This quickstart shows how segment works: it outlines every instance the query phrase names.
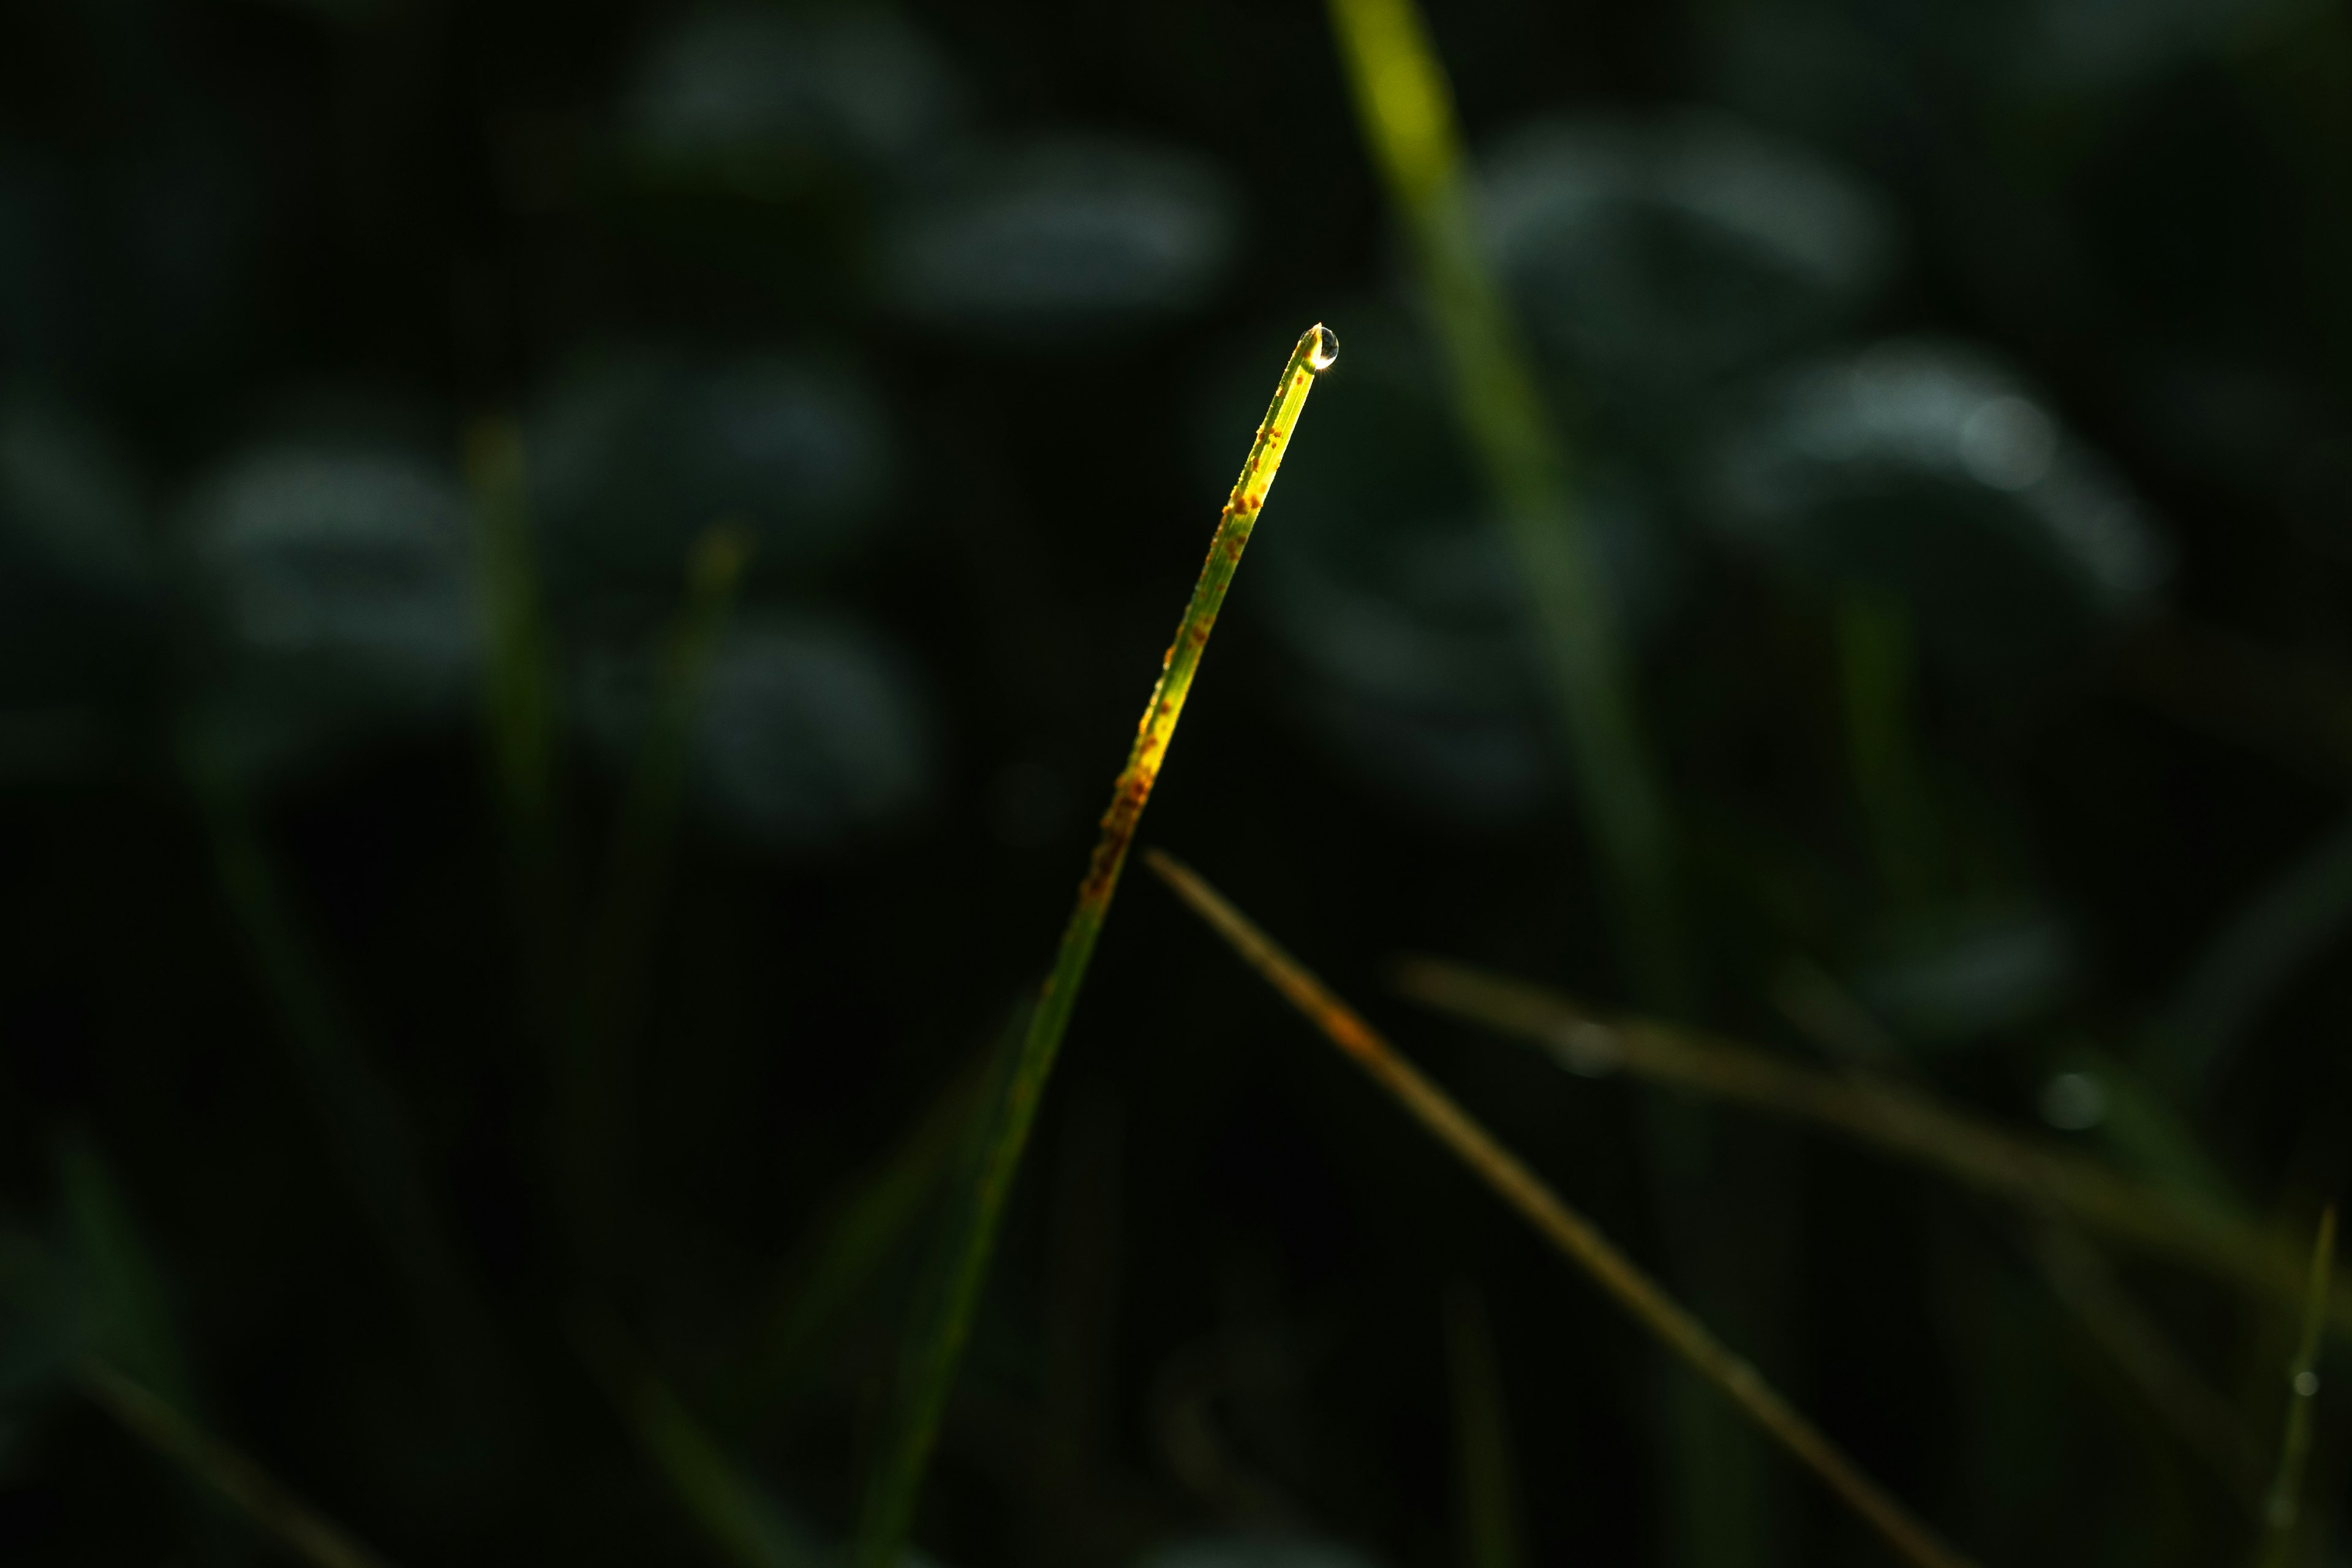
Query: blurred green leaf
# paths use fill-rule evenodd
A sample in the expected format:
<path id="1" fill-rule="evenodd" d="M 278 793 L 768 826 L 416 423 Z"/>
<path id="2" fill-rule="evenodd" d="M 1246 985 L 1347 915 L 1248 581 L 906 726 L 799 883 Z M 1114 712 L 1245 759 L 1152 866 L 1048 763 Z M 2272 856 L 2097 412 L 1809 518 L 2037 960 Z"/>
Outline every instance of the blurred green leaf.
<path id="1" fill-rule="evenodd" d="M 1095 134 L 1067 133 L 969 152 L 911 191 L 887 219 L 879 241 L 881 287 L 893 306 L 915 320 L 989 341 L 1020 343 L 1085 342 L 1183 315 L 1208 302 L 1228 271 L 1241 238 L 1240 197 L 1218 167 L 1193 152 Z"/>
<path id="2" fill-rule="evenodd" d="M 1875 196 L 1799 145 L 1777 141 L 1717 111 L 1693 110 L 1646 121 L 1541 121 L 1504 137 L 1479 160 L 1478 220 L 1482 237 L 1523 319 L 1544 347 L 1620 395 L 1680 396 L 1842 326 L 1867 304 L 1892 270 L 1895 225 Z"/>
<path id="3" fill-rule="evenodd" d="M 845 619 L 768 614 L 744 616 L 721 639 L 712 660 L 695 731 L 692 780 L 700 800 L 721 824 L 781 850 L 816 850 L 876 833 L 903 820 L 923 805 L 934 788 L 938 745 L 929 704 L 914 670 L 895 647 Z"/>
<path id="4" fill-rule="evenodd" d="M 1855 993 L 1897 1031 L 1923 1044 L 1958 1044 L 2040 1016 L 2065 997 L 2076 973 L 2075 941 L 2064 924 L 2047 911 L 2030 906 L 1946 907 L 1895 929 L 1885 955 L 1856 973 Z"/>
<path id="5" fill-rule="evenodd" d="M 1814 581 L 1867 586 L 1904 600 L 1931 658 L 1992 691 L 2015 690 L 2082 657 L 2115 626 L 2147 611 L 2168 567 L 2168 551 L 2107 464 L 2073 440 L 2023 384 L 1980 353 L 1951 345 L 1897 340 L 1781 375 L 1759 398 L 1748 420 L 1720 447 L 1707 488 L 1712 514 L 1729 536 Z"/>
<path id="6" fill-rule="evenodd" d="M 529 421 L 530 492 L 550 588 L 565 616 L 590 626 L 651 629 L 668 610 L 678 564 L 715 519 L 730 517 L 751 531 L 761 563 L 799 572 L 831 561 L 872 538 L 878 510 L 890 492 L 897 459 L 884 413 L 865 380 L 845 366 L 771 353 L 715 357 L 640 349 L 617 349 L 583 359 L 555 381 Z"/>
<path id="7" fill-rule="evenodd" d="M 738 4 L 702 8 L 669 25 L 639 57 L 622 110 L 625 147 L 641 173 L 670 182 L 700 182 L 749 197 L 768 198 L 792 191 L 806 164 L 838 161 L 857 167 L 898 167 L 936 145 L 955 125 L 959 89 L 950 68 L 929 38 L 895 13 L 878 9 L 812 10 L 776 5 Z"/>

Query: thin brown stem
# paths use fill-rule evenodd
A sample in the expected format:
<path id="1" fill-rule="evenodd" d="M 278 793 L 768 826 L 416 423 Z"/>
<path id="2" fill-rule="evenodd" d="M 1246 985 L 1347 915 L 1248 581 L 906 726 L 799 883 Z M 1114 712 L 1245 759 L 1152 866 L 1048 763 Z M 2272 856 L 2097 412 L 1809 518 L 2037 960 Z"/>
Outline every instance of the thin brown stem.
<path id="1" fill-rule="evenodd" d="M 82 1384 L 89 1395 L 128 1430 L 221 1494 L 264 1531 L 316 1568 L 390 1568 L 386 1561 L 357 1542 L 244 1453 L 208 1434 L 142 1384 L 103 1361 L 90 1360 L 82 1366 Z"/>
<path id="2" fill-rule="evenodd" d="M 1772 1387 L 1754 1367 L 1729 1349 L 1360 1017 L 1190 869 L 1156 849 L 1146 854 L 1148 865 L 1255 968 L 1489 1185 L 1672 1352 L 1714 1386 L 1872 1526 L 1902 1557 L 1922 1568 L 1967 1568 L 1971 1561 L 1943 1542 Z"/>

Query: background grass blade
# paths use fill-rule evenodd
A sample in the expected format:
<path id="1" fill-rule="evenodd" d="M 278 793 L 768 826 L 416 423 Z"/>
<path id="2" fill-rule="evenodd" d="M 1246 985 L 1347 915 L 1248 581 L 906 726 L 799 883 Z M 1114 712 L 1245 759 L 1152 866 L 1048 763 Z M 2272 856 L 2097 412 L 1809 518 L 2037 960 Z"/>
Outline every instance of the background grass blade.
<path id="1" fill-rule="evenodd" d="M 2054 1210 L 2085 1230 L 2209 1275 L 2264 1300 L 2293 1305 L 2302 1300 L 2305 1270 L 2299 1253 L 2269 1233 L 2122 1176 L 2106 1166 L 1949 1109 L 1912 1089 L 1823 1074 L 1762 1051 L 1650 1020 L 1604 1021 L 1553 992 L 1443 961 L 1421 958 L 1402 966 L 1399 989 L 1415 1000 L 1541 1046 L 1570 1071 L 1588 1077 L 1621 1072 L 1831 1130 L 2038 1213 Z M 2352 1334 L 2352 1280 L 2337 1279 L 2327 1310 L 2337 1331 Z"/>
<path id="2" fill-rule="evenodd" d="M 183 765 L 203 814 L 221 895 L 237 926 L 279 1022 L 279 1037 L 314 1109 L 328 1152 L 371 1226 L 452 1391 L 471 1403 L 482 1399 L 491 1355 L 486 1325 L 433 1206 L 413 1136 L 397 1096 L 363 1050 L 257 826 L 246 789 L 191 726 L 183 735 Z"/>
<path id="3" fill-rule="evenodd" d="M 206 1433 L 151 1389 L 104 1361 L 91 1360 L 82 1367 L 82 1384 L 90 1397 L 131 1433 L 230 1502 L 265 1533 L 279 1541 L 298 1557 L 318 1568 L 390 1568 L 384 1560 L 359 1543 L 243 1453 Z"/>
<path id="4" fill-rule="evenodd" d="M 1733 1352 L 1448 1096 L 1400 1055 L 1390 1043 L 1190 869 L 1161 852 L 1151 851 L 1147 863 L 1199 915 L 1330 1039 L 1631 1315 L 1871 1525 L 1902 1557 L 1922 1568 L 1964 1568 L 1969 1560 L 1942 1542 L 1765 1381 L 1753 1366 Z"/>
<path id="5" fill-rule="evenodd" d="M 2255 1558 L 2260 1568 L 2284 1568 L 2291 1559 L 2300 1514 L 2318 1385 L 2317 1365 L 2322 1346 L 2333 1268 L 2336 1216 L 2332 1204 L 2323 1214 L 2313 1249 L 2297 1353 L 2288 1371 L 2288 1401 L 2277 1467 L 2264 1501 L 2262 1542 Z"/>
<path id="6" fill-rule="evenodd" d="M 895 1568 L 910 1528 L 913 1511 L 1028 1136 L 1143 810 L 1167 752 L 1215 620 L 1317 375 L 1337 359 L 1337 339 L 1319 323 L 1300 336 L 1219 520 L 1208 554 L 1121 772 L 1054 965 L 1039 994 L 995 1109 L 984 1158 L 971 1183 L 968 1211 L 951 1247 L 938 1314 L 919 1334 L 896 1426 L 869 1490 L 858 1555 L 859 1568 Z"/>
<path id="7" fill-rule="evenodd" d="M 477 590 L 483 633 L 482 704 L 496 800 L 505 820 L 530 956 L 551 969 L 560 952 L 562 906 L 556 793 L 557 709 L 553 646 L 541 597 L 530 521 L 525 462 L 520 435 L 509 420 L 483 419 L 470 431 L 465 455 L 475 531 Z"/>
<path id="8" fill-rule="evenodd" d="M 1937 826 L 1931 798 L 1917 763 L 1913 708 L 1916 681 L 1914 637 L 1906 607 L 1897 599 L 1860 589 L 1849 589 L 1838 605 L 1837 630 L 1850 777 L 1884 891 L 1895 911 L 1916 913 L 1929 905 L 1937 894 Z"/>
<path id="9" fill-rule="evenodd" d="M 520 1021 L 549 1086 L 542 1147 L 569 1240 L 581 1264 L 607 1285 L 613 1274 L 617 1220 L 598 1184 L 594 1073 L 574 1028 L 570 977 L 575 954 L 575 915 L 558 787 L 559 725 L 556 653 L 544 606 L 530 521 L 525 455 L 520 431 L 509 418 L 481 419 L 467 435 L 466 470 L 474 534 L 478 606 L 482 625 L 482 717 L 493 799 L 504 827 L 508 879 L 520 963 Z"/>
<path id="10" fill-rule="evenodd" d="M 687 599 L 667 640 L 654 705 L 613 835 L 602 890 L 587 935 L 574 1026 L 574 1070 L 580 1079 L 578 1152 L 598 1210 L 617 1212 L 628 1189 L 625 1111 L 631 1083 L 630 1045 L 643 1019 L 652 950 L 667 896 L 694 731 L 709 675 L 754 542 L 749 530 L 737 522 L 715 524 L 698 540 L 688 563 Z"/>
<path id="11" fill-rule="evenodd" d="M 1445 1302 L 1447 1348 L 1454 1411 L 1456 1466 L 1463 1528 L 1463 1559 L 1466 1568 L 1519 1568 L 1524 1560 L 1517 1482 L 1501 1376 L 1485 1298 L 1474 1284 L 1462 1280 L 1450 1289 Z"/>
<path id="12" fill-rule="evenodd" d="M 2235 1412 L 2175 1347 L 2164 1331 L 2138 1304 L 2101 1256 L 2078 1233 L 2056 1222 L 2036 1226 L 2032 1238 L 2035 1257 L 2061 1303 L 2074 1315 L 2094 1345 L 2108 1358 L 2151 1410 L 2209 1468 L 2232 1498 L 2250 1509 L 2259 1500 L 2262 1480 L 2259 1458 Z"/>
<path id="13" fill-rule="evenodd" d="M 1674 1016 L 1691 1011 L 1698 992 L 1678 902 L 1675 823 L 1643 731 L 1631 667 L 1599 549 L 1576 492 L 1575 463 L 1476 228 L 1473 184 L 1448 77 L 1415 0 L 1330 0 L 1328 10 L 1362 136 L 1411 254 L 1426 316 L 1447 369 L 1454 411 L 1515 559 L 1535 668 L 1558 713 L 1579 809 L 1626 984 L 1644 1005 Z M 1770 1212 L 1786 1184 L 1758 1168 L 1729 1178 L 1704 1108 L 1655 1100 L 1643 1107 L 1646 1164 L 1671 1270 L 1690 1300 L 1762 1341 L 1771 1339 L 1783 1281 L 1744 1269 L 1724 1233 L 1776 1223 Z M 1773 1498 L 1760 1448 L 1708 1395 L 1671 1365 L 1664 1369 L 1665 1515 L 1673 1559 L 1685 1568 L 1761 1568 L 1774 1557 Z"/>
<path id="14" fill-rule="evenodd" d="M 124 1369 L 184 1409 L 194 1405 L 194 1384 L 159 1270 L 137 1228 L 119 1186 L 95 1146 L 79 1136 L 63 1141 L 58 1152 L 58 1187 L 67 1236 L 77 1275 L 79 1338 L 89 1352 Z"/>
<path id="15" fill-rule="evenodd" d="M 2315 958 L 2352 919 L 2352 819 L 2336 826 L 2263 888 L 2221 928 L 2182 979 L 2150 1031 L 2143 1053 L 2147 1068 L 2181 1094 L 2194 1096 L 2210 1085 L 2261 1012 L 2300 967 Z"/>
<path id="16" fill-rule="evenodd" d="M 746 1472 L 657 1375 L 638 1362 L 614 1320 L 592 1313 L 575 1323 L 575 1339 L 637 1438 L 640 1447 L 689 1518 L 727 1559 L 743 1568 L 821 1568 L 830 1558 L 787 1514 L 754 1477 Z"/>
<path id="17" fill-rule="evenodd" d="M 1591 532 L 1575 503 L 1560 438 L 1505 300 L 1474 234 L 1468 176 L 1449 82 L 1412 0 L 1331 0 L 1330 15 L 1365 142 L 1411 247 L 1423 299 L 1451 375 L 1451 392 L 1463 429 L 1506 527 L 1530 607 L 1541 665 L 1563 720 L 1589 840 L 1602 863 L 1635 993 L 1652 1005 L 1680 1005 L 1689 986 L 1675 918 L 1668 818 L 1639 729 L 1615 616 Z"/>
<path id="18" fill-rule="evenodd" d="M 961 1150 L 975 1142 L 974 1126 L 991 1085 L 992 1050 L 945 1085 L 876 1169 L 822 1221 L 793 1268 L 751 1376 L 757 1400 L 764 1402 L 789 1392 L 891 1256 L 909 1240 Z"/>

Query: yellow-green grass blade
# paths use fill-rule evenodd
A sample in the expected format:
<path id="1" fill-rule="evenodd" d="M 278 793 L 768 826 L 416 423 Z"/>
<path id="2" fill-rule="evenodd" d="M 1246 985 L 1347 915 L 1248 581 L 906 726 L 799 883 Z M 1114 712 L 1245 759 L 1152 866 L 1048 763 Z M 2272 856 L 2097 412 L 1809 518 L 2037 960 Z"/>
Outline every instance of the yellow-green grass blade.
<path id="1" fill-rule="evenodd" d="M 1156 849 L 1146 856 L 1151 868 L 1255 970 L 1495 1192 L 1671 1352 L 1871 1526 L 1887 1545 L 1917 1568 L 1964 1568 L 1970 1561 L 1942 1541 L 1705 1326 L 1341 1000 L 1196 874 Z"/>
<path id="2" fill-rule="evenodd" d="M 1760 1049 L 1653 1019 L 1607 1019 L 1547 988 L 1437 959 L 1415 958 L 1402 966 L 1398 988 L 1413 1000 L 1543 1048 L 1568 1070 L 1587 1078 L 1617 1073 L 1830 1131 L 2037 1214 L 2054 1212 L 2088 1233 L 2208 1276 L 2255 1298 L 2292 1308 L 2303 1301 L 2305 1269 L 2301 1250 L 2264 1230 L 2123 1176 L 2106 1165 L 1952 1108 L 1912 1089 L 1818 1071 Z M 2327 1299 L 2327 1317 L 2338 1332 L 2352 1336 L 2352 1279 L 2338 1278 Z"/>
<path id="3" fill-rule="evenodd" d="M 388 1568 L 387 1561 L 362 1545 L 241 1451 L 205 1432 L 179 1409 L 141 1382 L 106 1362 L 93 1359 L 84 1363 L 80 1382 L 91 1399 L 131 1432 L 195 1479 L 223 1497 L 257 1527 L 314 1568 Z"/>
<path id="4" fill-rule="evenodd" d="M 2313 1415 L 2319 1386 L 2317 1366 L 2329 1308 L 2336 1219 L 2333 1205 L 2325 1209 L 2312 1252 L 2297 1352 L 2287 1374 L 2288 1400 L 2277 1466 L 2264 1501 L 2262 1542 L 2255 1557 L 2259 1568 L 2285 1568 L 2294 1552 L 2312 1435 Z"/>
<path id="5" fill-rule="evenodd" d="M 1572 492 L 1568 458 L 1507 302 L 1474 235 L 1467 171 L 1449 83 L 1413 0 L 1330 0 L 1330 15 L 1363 135 L 1417 264 L 1418 279 L 1447 363 L 1457 415 L 1515 550 L 1544 668 L 1563 721 L 1588 835 L 1604 866 L 1634 990 L 1651 1005 L 1678 1006 L 1688 985 L 1675 907 L 1671 826 L 1639 727 L 1625 657 L 1593 541 Z"/>
<path id="6" fill-rule="evenodd" d="M 1317 376 L 1337 359 L 1337 338 L 1319 322 L 1302 334 L 1285 366 L 1275 394 L 1219 520 L 1211 545 L 1120 774 L 1051 970 L 1039 994 L 994 1110 L 991 1136 L 971 1185 L 967 1214 L 950 1247 L 939 1310 L 927 1326 L 920 1316 L 899 1408 L 869 1489 L 857 1554 L 860 1568 L 897 1568 L 1023 1152 L 1136 831 L 1181 714 L 1207 641 Z"/>
<path id="7" fill-rule="evenodd" d="M 1465 1280 L 1449 1290 L 1445 1304 L 1448 1360 L 1454 1406 L 1456 1466 L 1463 1533 L 1463 1556 L 1466 1568 L 1519 1568 L 1524 1559 L 1517 1478 L 1493 1331 L 1482 1292 Z"/>
<path id="8" fill-rule="evenodd" d="M 703 532 L 688 556 L 686 598 L 666 641 L 655 703 L 615 823 L 600 895 L 587 936 L 575 1017 L 574 1069 L 580 1078 L 575 1156 L 598 1213 L 612 1215 L 621 1207 L 627 1186 L 626 1115 L 631 1077 L 630 1044 L 642 1019 L 652 951 L 667 892 L 692 741 L 711 666 L 751 552 L 753 537 L 740 523 L 719 522 Z"/>

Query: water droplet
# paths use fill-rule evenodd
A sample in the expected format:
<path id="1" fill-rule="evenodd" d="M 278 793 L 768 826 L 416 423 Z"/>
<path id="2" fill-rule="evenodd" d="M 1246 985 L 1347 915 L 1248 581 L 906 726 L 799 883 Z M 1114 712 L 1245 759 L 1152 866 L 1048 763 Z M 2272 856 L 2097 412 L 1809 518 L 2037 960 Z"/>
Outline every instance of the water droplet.
<path id="1" fill-rule="evenodd" d="M 2318 1391 L 2319 1380 L 2315 1371 L 2305 1370 L 2298 1373 L 2294 1380 L 2294 1391 L 2299 1397 L 2309 1398 L 2315 1396 Z"/>
<path id="2" fill-rule="evenodd" d="M 2081 1072 L 2062 1072 L 2050 1079 L 2042 1093 L 2039 1106 L 2045 1121 L 2063 1131 L 2082 1131 L 2096 1125 L 2105 1119 L 2107 1109 L 2107 1092 L 2095 1077 Z"/>
<path id="3" fill-rule="evenodd" d="M 1339 341 L 1335 333 L 1326 326 L 1318 323 L 1311 331 L 1315 341 L 1309 358 L 1309 368 L 1319 374 L 1336 363 L 1339 353 Z"/>

